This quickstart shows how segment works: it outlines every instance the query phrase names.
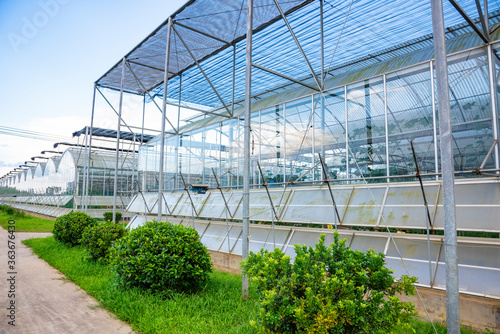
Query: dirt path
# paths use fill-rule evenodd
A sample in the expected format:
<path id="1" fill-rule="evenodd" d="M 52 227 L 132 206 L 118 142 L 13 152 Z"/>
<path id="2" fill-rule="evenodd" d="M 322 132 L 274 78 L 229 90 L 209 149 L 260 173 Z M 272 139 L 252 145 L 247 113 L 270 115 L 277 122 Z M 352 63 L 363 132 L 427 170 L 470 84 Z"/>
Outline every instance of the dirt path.
<path id="1" fill-rule="evenodd" d="M 21 241 L 26 239 L 49 236 L 49 233 L 26 233 L 20 232 L 15 234 L 15 249 L 16 253 L 15 274 L 9 274 L 8 261 L 8 232 L 0 227 L 0 334 L 32 333 L 37 334 L 96 334 L 133 333 L 130 327 L 99 306 L 98 302 L 73 283 L 66 280 L 62 274 L 32 253 L 31 249 L 23 245 Z M 7 309 L 12 299 L 15 303 L 15 327 L 8 324 L 11 311 Z M 15 275 L 15 298 L 8 297 L 11 283 L 7 280 Z"/>

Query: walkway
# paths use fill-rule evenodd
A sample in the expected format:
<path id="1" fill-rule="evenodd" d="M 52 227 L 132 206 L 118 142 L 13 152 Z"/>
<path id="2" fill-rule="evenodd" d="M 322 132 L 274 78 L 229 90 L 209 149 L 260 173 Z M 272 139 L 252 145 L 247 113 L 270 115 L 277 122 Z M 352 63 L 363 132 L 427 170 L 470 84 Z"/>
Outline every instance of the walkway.
<path id="1" fill-rule="evenodd" d="M 20 232 L 15 234 L 16 259 L 15 292 L 15 303 L 16 311 L 15 327 L 8 324 L 9 305 L 11 298 L 8 297 L 10 285 L 7 253 L 8 249 L 8 232 L 0 227 L 0 334 L 32 334 L 122 334 L 133 333 L 130 327 L 99 306 L 98 302 L 73 283 L 69 281 L 59 272 L 40 259 L 27 247 L 22 244 L 20 240 L 48 236 L 50 233 L 26 233 Z"/>

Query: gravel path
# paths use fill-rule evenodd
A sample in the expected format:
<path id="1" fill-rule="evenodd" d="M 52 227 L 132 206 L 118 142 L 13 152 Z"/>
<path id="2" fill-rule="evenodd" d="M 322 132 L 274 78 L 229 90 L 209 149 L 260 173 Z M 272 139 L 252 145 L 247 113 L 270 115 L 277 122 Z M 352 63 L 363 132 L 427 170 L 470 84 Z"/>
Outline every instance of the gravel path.
<path id="1" fill-rule="evenodd" d="M 0 334 L 32 333 L 37 334 L 96 334 L 133 333 L 129 325 L 119 320 L 100 306 L 97 301 L 87 294 L 76 285 L 66 279 L 64 275 L 39 258 L 27 247 L 22 244 L 22 240 L 47 236 L 51 233 L 27 233 L 21 232 L 15 233 L 15 274 L 9 274 L 10 270 L 8 266 L 8 232 L 0 227 Z M 13 299 L 15 303 L 15 327 L 8 324 L 11 311 L 7 309 Z M 9 297 L 9 290 L 15 286 L 15 298 Z M 15 280 L 8 281 L 13 275 Z"/>

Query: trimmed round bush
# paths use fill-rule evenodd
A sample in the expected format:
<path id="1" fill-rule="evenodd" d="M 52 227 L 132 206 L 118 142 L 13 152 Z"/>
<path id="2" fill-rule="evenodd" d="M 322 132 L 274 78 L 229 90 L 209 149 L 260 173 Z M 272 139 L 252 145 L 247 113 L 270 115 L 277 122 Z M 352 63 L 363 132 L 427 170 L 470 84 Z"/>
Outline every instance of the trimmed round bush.
<path id="1" fill-rule="evenodd" d="M 87 227 L 95 225 L 96 222 L 95 219 L 86 214 L 82 212 L 71 212 L 68 214 L 64 215 L 57 218 L 54 225 L 53 232 L 54 238 L 59 241 L 73 246 L 79 244 L 80 244 L 80 240 L 84 231 Z"/>
<path id="2" fill-rule="evenodd" d="M 95 225 L 87 227 L 84 231 L 81 240 L 81 244 L 88 250 L 91 259 L 104 263 L 108 261 L 109 250 L 115 241 L 126 235 L 126 229 L 122 225 L 109 222 L 100 222 Z"/>
<path id="3" fill-rule="evenodd" d="M 196 230 L 190 227 L 168 223 L 152 221 L 132 230 L 126 237 L 116 241 L 110 252 L 110 261 L 120 283 L 126 287 L 138 287 L 155 291 L 168 290 L 176 290 L 180 291 L 193 290 L 209 279 L 209 274 L 212 269 L 211 259 Z"/>

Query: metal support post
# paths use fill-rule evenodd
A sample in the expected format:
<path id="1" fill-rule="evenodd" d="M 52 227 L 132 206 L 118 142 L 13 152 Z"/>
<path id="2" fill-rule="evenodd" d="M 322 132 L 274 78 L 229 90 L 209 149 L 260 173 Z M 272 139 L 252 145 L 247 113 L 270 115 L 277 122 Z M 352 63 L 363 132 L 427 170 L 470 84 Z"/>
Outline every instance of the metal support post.
<path id="1" fill-rule="evenodd" d="M 168 77 L 169 62 L 170 50 L 170 44 L 172 25 L 172 18 L 169 16 L 168 21 L 167 35 L 166 46 L 165 63 L 164 76 L 164 85 L 162 113 L 161 132 L 160 154 L 159 169 L 159 177 L 158 200 L 158 212 L 157 221 L 160 222 L 162 217 L 162 200 L 163 196 L 164 176 L 164 161 L 165 139 L 165 125 L 167 106 L 167 99 Z"/>
<path id="2" fill-rule="evenodd" d="M 122 110 L 123 100 L 123 89 L 125 77 L 125 73 L 126 61 L 125 57 L 123 57 L 122 62 L 122 74 L 120 88 L 120 94 L 118 116 L 117 128 L 116 145 L 115 170 L 114 180 L 113 197 L 113 221 L 116 225 L 116 212 L 117 200 L 116 202 L 117 197 L 118 177 L 119 160 L 120 154 L 119 145 L 120 141 L 121 121 Z"/>
<path id="3" fill-rule="evenodd" d="M 457 254 L 457 238 L 455 212 L 454 183 L 454 173 L 451 119 L 446 51 L 443 8 L 442 0 L 431 0 L 432 19 L 436 68 L 440 139 L 443 192 L 444 225 L 445 245 L 446 281 L 447 323 L 448 334 L 460 334 L 459 296 L 458 271 Z"/>
<path id="4" fill-rule="evenodd" d="M 247 0 L 247 19 L 246 42 L 246 60 L 245 65 L 246 69 L 245 82 L 245 105 L 244 148 L 243 198 L 243 219 L 242 242 L 242 258 L 244 259 L 248 257 L 249 240 L 249 185 L 250 177 L 249 173 L 250 169 L 250 134 L 251 100 L 251 87 L 252 57 L 253 11 L 253 0 Z M 246 299 L 248 298 L 248 275 L 242 275 L 242 297 Z"/>
<path id="5" fill-rule="evenodd" d="M 89 143 L 88 148 L 89 146 L 88 156 L 87 177 L 86 182 L 87 180 L 87 183 L 85 187 L 86 190 L 85 195 L 85 211 L 86 209 L 87 211 L 88 203 L 88 197 L 90 174 L 91 155 L 92 149 L 91 151 L 92 144 L 93 126 L 94 122 L 95 106 L 96 97 L 97 85 L 98 84 L 94 83 L 93 98 L 92 105 L 91 118 L 89 136 Z"/>
<path id="6" fill-rule="evenodd" d="M 321 90 L 324 90 L 325 73 L 324 72 L 324 0 L 320 0 L 320 34 L 321 54 L 321 82 L 320 80 L 321 86 Z"/>
<path id="7" fill-rule="evenodd" d="M 83 160 L 83 183 L 82 196 L 83 212 L 87 213 L 87 180 L 88 174 L 87 176 L 88 164 L 88 151 L 86 150 L 90 150 L 90 146 L 86 146 L 88 145 L 89 133 L 89 128 L 87 125 L 85 128 L 85 156 Z"/>
<path id="8" fill-rule="evenodd" d="M 490 102 L 492 110 L 492 116 L 493 132 L 494 140 L 496 141 L 494 154 L 495 164 L 495 169 L 500 169 L 500 163 L 498 147 L 498 122 L 497 107 L 496 94 L 497 94 L 496 90 L 494 64 L 494 60 L 492 46 L 489 44 L 487 49 L 488 55 L 488 68 L 489 74 L 490 96 L 491 100 Z"/>
<path id="9" fill-rule="evenodd" d="M 431 92 L 432 107 L 433 123 L 433 134 L 434 148 L 435 168 L 435 172 L 436 174 L 435 179 L 438 180 L 439 178 L 439 163 L 438 154 L 437 131 L 437 127 L 436 110 L 435 103 L 436 99 L 435 99 L 434 76 L 434 72 L 433 61 L 431 60 L 429 64 L 430 68 Z"/>

